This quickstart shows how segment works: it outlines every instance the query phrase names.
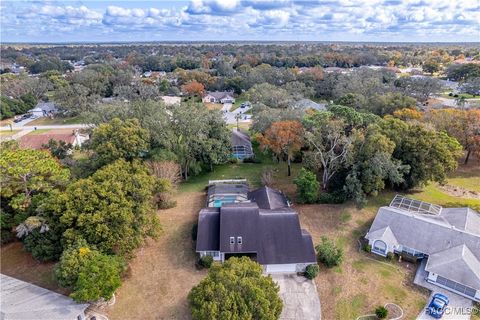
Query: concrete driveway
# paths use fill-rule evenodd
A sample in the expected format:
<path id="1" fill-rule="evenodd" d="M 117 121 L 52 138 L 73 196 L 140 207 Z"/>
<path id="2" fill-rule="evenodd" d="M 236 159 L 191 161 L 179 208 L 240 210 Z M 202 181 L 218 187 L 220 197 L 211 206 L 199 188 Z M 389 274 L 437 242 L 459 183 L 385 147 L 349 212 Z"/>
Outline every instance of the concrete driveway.
<path id="1" fill-rule="evenodd" d="M 446 295 L 449 299 L 449 305 L 446 310 L 442 318 L 446 320 L 469 320 L 471 317 L 470 311 L 472 307 L 472 301 L 461 296 L 440 288 L 433 290 L 430 296 L 424 309 L 417 318 L 417 320 L 431 320 L 435 319 L 426 313 L 426 309 L 432 298 L 435 293 L 440 293 Z"/>
<path id="2" fill-rule="evenodd" d="M 418 314 L 417 320 L 431 320 L 435 319 L 426 313 L 426 309 L 435 293 L 439 293 L 443 294 L 449 298 L 449 304 L 442 319 L 453 320 L 468 320 L 472 317 L 470 315 L 472 308 L 472 301 L 464 297 L 430 283 L 425 280 L 427 276 L 427 272 L 425 271 L 425 267 L 427 259 L 423 259 L 418 268 L 414 279 L 414 283 L 418 285 L 426 288 L 431 290 L 431 294 L 429 298 L 425 307 L 419 315 Z"/>
<path id="3" fill-rule="evenodd" d="M 292 274 L 271 274 L 273 280 L 279 284 L 280 290 L 280 295 L 284 304 L 282 313 L 280 317 L 281 320 L 317 320 L 321 319 L 321 310 L 319 298 L 316 286 L 314 282 L 303 277 Z"/>
<path id="4" fill-rule="evenodd" d="M 240 108 L 240 107 L 233 111 L 234 112 L 230 112 L 231 106 L 233 105 L 229 103 L 225 103 L 222 108 L 222 110 L 226 124 L 236 124 L 237 121 L 236 118 L 237 113 L 242 115 L 240 120 L 238 121 L 241 122 L 246 122 L 250 121 L 251 117 L 251 115 L 243 114 L 248 111 L 251 107 Z"/>

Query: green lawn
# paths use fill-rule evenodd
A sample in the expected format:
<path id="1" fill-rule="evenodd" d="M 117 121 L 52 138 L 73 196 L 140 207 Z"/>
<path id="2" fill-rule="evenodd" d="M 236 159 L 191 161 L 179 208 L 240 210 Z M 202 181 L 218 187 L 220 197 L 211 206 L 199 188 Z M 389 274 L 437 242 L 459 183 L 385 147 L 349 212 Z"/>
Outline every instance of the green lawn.
<path id="1" fill-rule="evenodd" d="M 30 135 L 36 135 L 43 134 L 52 130 L 53 129 L 36 129 L 38 130 L 34 130 L 27 134 Z"/>
<path id="2" fill-rule="evenodd" d="M 441 97 L 454 99 L 458 98 L 463 97 L 466 99 L 480 99 L 480 97 L 478 96 L 474 96 L 470 94 L 466 93 L 460 93 L 459 92 L 458 97 L 450 96 L 449 93 L 451 92 L 447 92 L 442 94 L 441 93 Z"/>
<path id="3" fill-rule="evenodd" d="M 45 117 L 39 118 L 32 121 L 25 125 L 28 126 L 36 126 L 45 125 L 60 125 L 67 124 L 65 125 L 74 124 L 80 124 L 85 123 L 85 119 L 84 118 L 80 116 L 75 116 L 77 117 L 69 117 L 67 118 L 57 117 L 53 119 Z"/>
<path id="4" fill-rule="evenodd" d="M 239 97 L 235 98 L 235 102 L 230 109 L 230 112 L 232 112 L 238 108 L 239 108 L 241 104 L 247 101 L 248 101 L 242 93 Z"/>
<path id="5" fill-rule="evenodd" d="M 0 136 L 4 137 L 8 137 L 13 135 L 20 131 L 21 130 L 15 129 L 14 130 L 2 131 L 0 131 Z"/>

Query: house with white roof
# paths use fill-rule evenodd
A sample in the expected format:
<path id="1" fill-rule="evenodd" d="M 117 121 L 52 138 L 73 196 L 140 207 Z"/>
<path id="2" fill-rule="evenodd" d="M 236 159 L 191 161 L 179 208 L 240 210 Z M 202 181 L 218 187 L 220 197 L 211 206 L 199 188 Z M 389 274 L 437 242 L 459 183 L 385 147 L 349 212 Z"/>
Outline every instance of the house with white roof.
<path id="1" fill-rule="evenodd" d="M 417 260 L 424 260 L 421 266 L 425 265 L 426 281 L 475 301 L 480 301 L 480 214 L 468 207 L 460 208 L 447 208 L 397 195 L 388 206 L 380 207 L 373 223 L 365 237 L 371 246 L 371 252 L 383 256 L 392 253 L 408 256 Z"/>

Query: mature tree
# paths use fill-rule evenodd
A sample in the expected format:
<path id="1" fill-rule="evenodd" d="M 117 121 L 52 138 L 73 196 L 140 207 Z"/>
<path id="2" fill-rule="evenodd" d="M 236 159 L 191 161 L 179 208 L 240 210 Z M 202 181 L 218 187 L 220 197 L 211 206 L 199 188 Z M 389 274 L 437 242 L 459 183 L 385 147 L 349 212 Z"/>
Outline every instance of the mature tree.
<path id="1" fill-rule="evenodd" d="M 79 180 L 71 184 L 67 189 L 63 207 L 59 207 L 60 222 L 65 230 L 63 234 L 66 243 L 72 243 L 79 239 L 85 239 L 90 245 L 94 245 L 101 251 L 109 254 L 114 253 L 127 256 L 140 245 L 146 236 L 155 236 L 159 226 L 156 216 L 152 209 L 151 201 L 155 186 L 155 180 L 149 173 L 146 167 L 136 161 L 130 163 L 120 159 L 113 163 L 105 166 L 86 179 Z"/>
<path id="2" fill-rule="evenodd" d="M 1 151 L 0 158 L 0 177 L 2 182 L 1 195 L 3 198 L 10 199 L 9 204 L 15 209 L 25 210 L 30 206 L 33 194 L 46 193 L 60 186 L 64 186 L 67 182 L 69 177 L 69 171 L 61 166 L 59 162 L 48 153 L 50 152 L 30 149 L 7 149 Z"/>
<path id="3" fill-rule="evenodd" d="M 301 120 L 304 114 L 303 110 L 293 109 L 281 109 L 271 108 L 261 104 L 257 104 L 253 106 L 253 114 L 252 118 L 253 122 L 251 129 L 252 131 L 260 133 L 264 133 L 273 123 L 278 121 L 293 120 Z"/>
<path id="4" fill-rule="evenodd" d="M 300 172 L 294 181 L 297 187 L 297 200 L 301 203 L 315 203 L 317 200 L 320 186 L 317 180 L 315 173 L 312 172 L 304 168 L 302 168 Z"/>
<path id="5" fill-rule="evenodd" d="M 403 175 L 403 182 L 399 184 L 394 184 L 405 189 L 421 186 L 431 181 L 442 183 L 445 181 L 448 173 L 456 169 L 458 164 L 457 160 L 460 155 L 461 146 L 456 139 L 449 136 L 444 132 L 438 132 L 420 123 L 406 123 L 400 120 L 391 117 L 387 117 L 381 124 L 384 134 L 395 143 L 395 149 L 393 153 L 393 157 L 401 161 L 403 165 L 410 165 L 410 170 Z"/>
<path id="6" fill-rule="evenodd" d="M 204 164 L 212 169 L 214 165 L 226 162 L 230 154 L 230 132 L 225 123 L 220 112 L 209 110 L 200 104 L 185 104 L 172 110 L 172 115 L 171 130 L 175 133 L 172 137 L 171 141 L 166 144 L 167 149 L 172 150 L 177 156 L 178 161 L 182 168 L 185 179 L 188 179 L 190 171 L 197 174 L 201 169 L 201 164 Z"/>
<path id="7" fill-rule="evenodd" d="M 233 257 L 226 261 L 223 265 L 215 264 L 210 268 L 207 277 L 191 290 L 188 297 L 191 309 L 192 317 L 195 320 L 214 319 L 226 320 L 227 319 L 254 319 L 273 320 L 279 318 L 282 310 L 282 302 L 279 296 L 279 287 L 270 276 L 264 276 L 262 268 L 259 264 L 246 257 L 239 258 Z"/>
<path id="8" fill-rule="evenodd" d="M 468 80 L 462 85 L 460 89 L 464 92 L 470 94 L 474 96 L 480 95 L 480 77 L 475 77 L 477 78 L 472 78 Z"/>
<path id="9" fill-rule="evenodd" d="M 119 258 L 114 256 L 106 255 L 91 247 L 84 241 L 77 241 L 63 252 L 61 259 L 55 271 L 56 278 L 62 286 L 70 289 L 73 291 L 70 296 L 77 302 L 93 302 L 102 298 L 108 300 L 112 297 L 115 291 L 121 284 L 121 274 L 124 268 L 124 262 Z"/>
<path id="10" fill-rule="evenodd" d="M 422 67 L 424 72 L 426 72 L 432 74 L 441 70 L 441 66 L 437 59 L 429 58 L 431 59 L 426 60 L 423 65 Z"/>
<path id="11" fill-rule="evenodd" d="M 403 94 L 390 92 L 382 95 L 374 95 L 369 99 L 368 104 L 364 109 L 373 113 L 377 115 L 382 116 L 389 114 L 393 114 L 397 110 L 407 108 L 415 108 L 416 104 L 416 100 L 415 99 Z"/>
<path id="12" fill-rule="evenodd" d="M 427 113 L 425 117 L 425 121 L 432 123 L 437 130 L 447 132 L 452 137 L 456 138 L 467 152 L 465 160 L 465 164 L 468 163 L 471 154 L 478 154 L 480 151 L 480 110 L 473 109 L 469 110 L 459 110 L 451 108 L 453 109 L 444 109 L 432 110 Z"/>
<path id="13" fill-rule="evenodd" d="M 306 140 L 309 150 L 305 153 L 309 167 L 322 172 L 322 188 L 327 191 L 330 179 L 339 171 L 343 169 L 350 155 L 352 140 L 345 132 L 345 123 L 341 120 L 332 120 L 330 117 L 326 116 L 322 118 L 318 116 L 316 120 L 312 117 L 306 119 L 307 123 L 306 125 L 307 129 L 305 135 Z"/>
<path id="14" fill-rule="evenodd" d="M 264 134 L 260 134 L 257 139 L 264 150 L 271 150 L 279 159 L 285 157 L 288 165 L 288 176 L 291 176 L 291 161 L 295 153 L 299 151 L 303 144 L 303 127 L 301 123 L 297 121 L 287 121 L 274 122 L 271 126 Z"/>
<path id="15" fill-rule="evenodd" d="M 447 78 L 451 80 L 458 81 L 463 81 L 468 80 L 472 78 L 479 78 L 480 76 L 480 64 L 469 63 L 465 64 L 453 64 L 447 68 Z"/>
<path id="16" fill-rule="evenodd" d="M 435 78 L 429 77 L 401 77 L 395 81 L 395 86 L 404 94 L 419 99 L 420 101 L 424 101 L 429 100 L 430 96 L 441 91 L 443 87 L 439 80 Z"/>
<path id="17" fill-rule="evenodd" d="M 142 152 L 147 152 L 149 148 L 150 137 L 149 132 L 141 127 L 139 121 L 136 119 L 128 119 L 124 121 L 117 118 L 115 118 L 108 123 L 99 125 L 98 127 L 93 130 L 91 139 L 89 143 L 89 148 L 93 150 L 97 155 L 99 164 L 102 165 L 109 163 L 117 159 L 122 158 L 127 160 L 131 160 L 135 158 L 140 157 Z"/>
<path id="18" fill-rule="evenodd" d="M 386 180 L 397 185 L 403 182 L 403 174 L 409 171 L 409 165 L 402 165 L 400 161 L 392 158 L 392 154 L 396 145 L 382 133 L 379 127 L 375 125 L 371 125 L 364 131 L 359 131 L 355 132 L 352 155 L 351 160 L 352 164 L 346 179 L 344 189 L 349 196 L 355 199 L 357 205 L 362 206 L 366 203 L 366 196 L 372 195 L 376 196 L 378 192 L 384 189 Z"/>
<path id="19" fill-rule="evenodd" d="M 182 85 L 181 90 L 186 94 L 190 96 L 195 96 L 193 95 L 201 96 L 205 90 L 204 85 L 194 80 Z"/>
<path id="20" fill-rule="evenodd" d="M 93 111 L 95 105 L 100 98 L 101 97 L 91 92 L 88 87 L 86 87 L 81 84 L 74 83 L 70 85 L 59 87 L 54 93 L 54 99 L 56 103 L 60 110 L 71 116 L 75 116 L 80 114 L 84 112 L 88 112 Z"/>
<path id="21" fill-rule="evenodd" d="M 423 117 L 423 113 L 415 109 L 409 108 L 405 108 L 397 110 L 393 113 L 393 116 L 400 119 L 405 121 L 412 120 L 419 120 Z"/>
<path id="22" fill-rule="evenodd" d="M 261 103 L 269 107 L 274 108 L 286 108 L 292 104 L 293 98 L 287 90 L 277 87 L 268 83 L 264 83 L 260 84 L 256 84 L 245 93 L 246 98 L 253 103 Z"/>
<path id="23" fill-rule="evenodd" d="M 43 147 L 47 149 L 51 152 L 52 155 L 61 160 L 67 158 L 73 148 L 73 145 L 62 140 L 58 140 L 50 139 L 47 144 L 44 144 Z"/>

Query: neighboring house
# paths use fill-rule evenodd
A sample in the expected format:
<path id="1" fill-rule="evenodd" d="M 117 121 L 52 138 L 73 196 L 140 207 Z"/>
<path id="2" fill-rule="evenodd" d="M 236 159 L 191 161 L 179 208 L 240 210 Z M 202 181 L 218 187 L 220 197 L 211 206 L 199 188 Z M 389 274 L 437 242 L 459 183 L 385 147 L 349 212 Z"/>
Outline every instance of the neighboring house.
<path id="1" fill-rule="evenodd" d="M 316 257 L 311 236 L 307 231 L 301 229 L 298 214 L 290 206 L 284 195 L 279 191 L 266 187 L 249 192 L 246 182 L 233 180 L 231 181 L 210 181 L 208 192 L 207 208 L 202 209 L 199 214 L 196 250 L 200 257 L 208 255 L 212 256 L 214 260 L 222 262 L 233 256 L 248 256 L 263 266 L 266 273 L 280 272 L 287 273 L 303 272 L 308 265 L 316 264 Z"/>
<path id="2" fill-rule="evenodd" d="M 216 91 L 214 92 L 207 92 L 207 93 L 202 99 L 203 102 L 208 103 L 235 103 L 235 99 L 233 95 L 233 92 L 224 92 Z"/>
<path id="3" fill-rule="evenodd" d="M 28 111 L 29 114 L 30 112 L 33 116 L 38 117 L 46 117 L 55 115 L 58 111 L 58 110 L 53 102 L 39 102 L 36 106 L 36 107 Z"/>
<path id="4" fill-rule="evenodd" d="M 90 306 L 87 304 L 81 304 L 74 302 L 71 298 L 37 286 L 5 275 L 0 274 L 1 291 L 1 304 L 0 319 L 5 320 L 25 320 L 29 319 L 44 320 L 81 320 L 85 319 L 85 310 Z"/>
<path id="5" fill-rule="evenodd" d="M 311 109 L 319 111 L 326 111 L 326 104 L 322 103 L 324 104 L 317 103 L 309 99 L 302 99 L 294 103 L 293 107 L 294 109 L 307 110 Z"/>
<path id="6" fill-rule="evenodd" d="M 40 149 L 44 149 L 44 145 L 48 143 L 51 139 L 58 141 L 63 141 L 68 144 L 72 144 L 73 147 L 80 146 L 87 140 L 89 139 L 89 135 L 81 133 L 78 129 L 71 130 L 70 128 L 66 130 L 53 130 L 43 133 L 35 134 L 28 134 L 23 136 L 19 138 L 19 145 L 21 148 Z"/>
<path id="7" fill-rule="evenodd" d="M 231 141 L 232 151 L 233 158 L 234 157 L 241 160 L 249 158 L 252 158 L 254 154 L 251 142 L 249 135 L 245 134 L 240 131 L 238 131 L 234 128 L 232 131 Z"/>
<path id="8" fill-rule="evenodd" d="M 373 253 L 384 256 L 391 252 L 417 260 L 426 259 L 425 270 L 427 274 L 426 281 L 476 301 L 480 301 L 480 215 L 475 211 L 469 208 L 446 208 L 397 195 L 388 206 L 380 208 L 366 237 L 371 245 Z"/>
<path id="9" fill-rule="evenodd" d="M 181 103 L 181 97 L 175 96 L 163 96 L 161 97 L 165 105 L 169 106 L 178 105 Z"/>

